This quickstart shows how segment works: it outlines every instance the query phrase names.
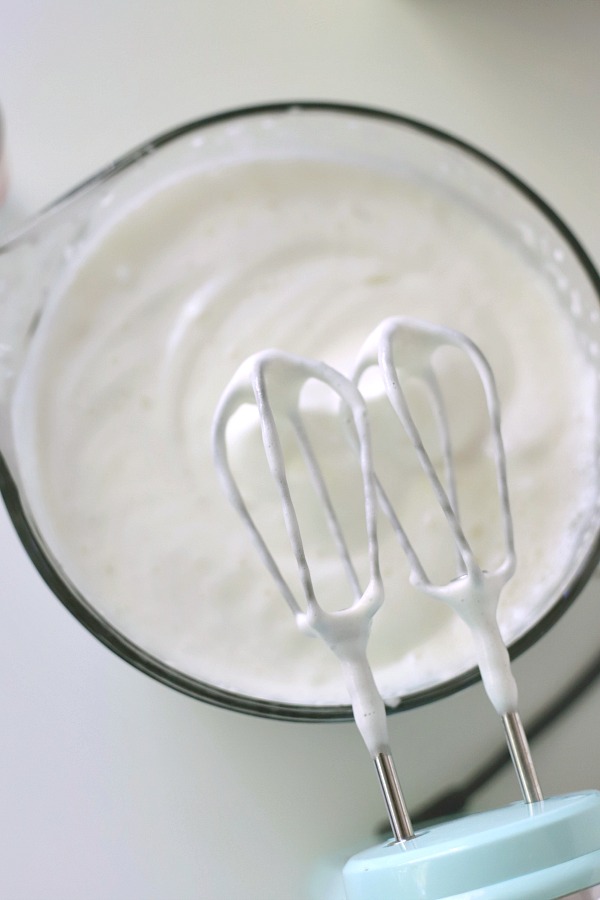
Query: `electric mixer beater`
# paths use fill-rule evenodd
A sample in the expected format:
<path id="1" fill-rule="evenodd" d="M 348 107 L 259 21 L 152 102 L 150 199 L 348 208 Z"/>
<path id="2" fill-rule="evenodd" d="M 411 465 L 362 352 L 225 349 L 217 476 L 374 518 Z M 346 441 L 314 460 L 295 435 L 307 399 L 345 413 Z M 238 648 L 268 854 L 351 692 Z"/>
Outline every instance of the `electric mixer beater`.
<path id="1" fill-rule="evenodd" d="M 510 666 L 509 656 L 498 626 L 497 611 L 502 589 L 514 573 L 516 563 L 503 442 L 501 437 L 500 406 L 493 374 L 484 356 L 472 341 L 459 332 L 412 319 L 398 317 L 385 320 L 369 337 L 359 354 L 353 380 L 359 384 L 367 371 L 377 367 L 391 407 L 400 421 L 447 521 L 456 550 L 456 576 L 444 585 L 433 584 L 427 575 L 384 491 L 380 486 L 381 505 L 391 522 L 409 563 L 411 583 L 420 590 L 451 607 L 469 627 L 476 647 L 478 665 L 487 694 L 502 720 L 510 753 L 525 802 L 529 803 L 543 799 L 517 706 L 517 688 Z M 493 570 L 481 568 L 462 528 L 449 422 L 441 388 L 433 366 L 434 356 L 444 347 L 456 348 L 470 363 L 483 388 L 489 420 L 489 440 L 494 466 L 504 547 L 502 559 Z M 435 468 L 410 411 L 402 384 L 416 380 L 425 385 L 437 428 L 442 464 L 440 474 Z"/>
<path id="2" fill-rule="evenodd" d="M 344 670 L 356 723 L 375 764 L 393 833 L 398 841 L 413 837 L 413 831 L 390 752 L 384 703 L 377 689 L 366 653 L 371 620 L 383 601 L 383 590 L 378 555 L 376 493 L 366 409 L 362 396 L 353 384 L 329 366 L 271 351 L 250 358 L 238 371 L 222 398 L 215 415 L 213 444 L 217 466 L 225 491 L 249 528 L 262 559 L 295 617 L 298 627 L 305 632 L 320 635 L 337 655 Z M 351 417 L 357 433 L 368 545 L 369 573 L 366 588 L 361 586 L 342 528 L 301 418 L 299 401 L 303 386 L 309 378 L 326 385 L 340 398 Z M 259 411 L 264 446 L 270 470 L 278 489 L 285 524 L 295 558 L 306 603 L 306 612 L 301 608 L 248 510 L 229 465 L 226 436 L 227 424 L 241 406 L 254 403 Z M 286 465 L 269 390 L 269 376 L 274 376 L 275 402 L 279 412 L 291 425 L 313 484 L 323 505 L 328 527 L 339 552 L 343 568 L 350 583 L 354 601 L 350 606 L 335 612 L 327 612 L 318 604 L 286 473 Z"/>
<path id="3" fill-rule="evenodd" d="M 351 859 L 343 871 L 348 900 L 390 900 L 397 897 L 419 900 L 477 897 L 549 900 L 565 896 L 596 898 L 600 872 L 600 799 L 594 792 L 543 801 L 517 708 L 517 690 L 496 619 L 500 591 L 514 571 L 514 552 L 498 400 L 491 370 L 480 351 L 462 334 L 414 320 L 391 319 L 381 323 L 360 352 L 353 383 L 328 366 L 273 351 L 255 355 L 240 368 L 223 395 L 214 418 L 213 443 L 217 467 L 226 492 L 249 528 L 263 561 L 291 609 L 301 630 L 321 636 L 338 657 L 343 667 L 357 725 L 375 763 L 395 840 Z M 371 621 L 383 601 L 376 519 L 377 502 L 390 522 L 409 563 L 410 581 L 422 591 L 448 604 L 467 623 L 473 636 L 484 686 L 502 721 L 525 803 L 439 825 L 414 835 L 389 750 L 384 706 L 365 654 Z M 492 453 L 499 496 L 505 554 L 501 563 L 489 571 L 479 565 L 466 538 L 461 521 L 448 422 L 441 391 L 431 361 L 440 347 L 450 345 L 465 355 L 481 381 L 489 416 Z M 457 574 L 442 586 L 429 579 L 396 513 L 374 465 L 366 402 L 358 389 L 365 373 L 377 366 L 389 403 L 404 429 L 449 526 L 455 549 Z M 365 590 L 361 586 L 324 478 L 301 418 L 301 395 L 307 382 L 316 380 L 328 386 L 340 400 L 339 414 L 360 462 L 369 554 L 369 578 Z M 243 405 L 255 405 L 270 473 L 274 477 L 307 608 L 302 610 L 248 509 L 228 461 L 227 425 Z M 323 506 L 329 530 L 353 590 L 354 603 L 330 613 L 317 602 L 287 476 L 284 450 L 277 426 L 277 418 L 288 420 L 312 483 Z M 442 472 L 433 463 L 410 411 L 402 385 L 408 378 L 426 383 L 441 446 Z"/>

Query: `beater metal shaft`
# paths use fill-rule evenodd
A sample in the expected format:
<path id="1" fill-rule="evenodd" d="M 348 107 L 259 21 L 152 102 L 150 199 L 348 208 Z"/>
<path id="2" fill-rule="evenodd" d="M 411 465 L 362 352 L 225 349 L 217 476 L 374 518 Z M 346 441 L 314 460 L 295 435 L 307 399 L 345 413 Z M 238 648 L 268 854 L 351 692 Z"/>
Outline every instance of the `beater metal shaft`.
<path id="1" fill-rule="evenodd" d="M 379 752 L 374 761 L 393 834 L 396 841 L 401 842 L 413 838 L 414 833 L 411 821 L 400 786 L 393 759 L 388 752 Z"/>
<path id="2" fill-rule="evenodd" d="M 512 712 L 504 715 L 502 719 L 508 747 L 524 800 L 528 803 L 532 803 L 544 800 L 534 766 L 527 738 L 518 712 Z"/>

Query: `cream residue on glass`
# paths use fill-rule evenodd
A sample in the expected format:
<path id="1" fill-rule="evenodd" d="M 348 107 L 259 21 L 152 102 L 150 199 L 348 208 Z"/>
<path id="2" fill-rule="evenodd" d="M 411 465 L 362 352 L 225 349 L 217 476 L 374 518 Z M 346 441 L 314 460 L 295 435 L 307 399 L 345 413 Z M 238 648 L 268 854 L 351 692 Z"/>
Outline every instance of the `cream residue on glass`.
<path id="1" fill-rule="evenodd" d="M 319 161 L 244 162 L 186 176 L 157 190 L 91 242 L 82 243 L 65 278 L 51 290 L 14 395 L 13 423 L 20 477 L 34 521 L 62 570 L 93 606 L 132 641 L 184 673 L 243 694 L 287 702 L 330 705 L 347 701 L 343 678 L 327 647 L 300 634 L 223 496 L 212 469 L 210 427 L 213 411 L 231 373 L 248 355 L 268 346 L 327 361 L 349 377 L 362 339 L 386 316 L 401 314 L 448 325 L 467 334 L 481 347 L 498 379 L 519 568 L 504 591 L 499 613 L 503 639 L 513 641 L 546 609 L 565 583 L 595 496 L 596 381 L 565 312 L 546 283 L 519 255 L 452 199 L 384 173 Z M 381 572 L 387 600 L 371 627 L 370 658 L 379 690 L 389 702 L 467 670 L 475 661 L 467 627 L 433 599 L 405 586 L 408 570 L 398 563 L 394 535 L 384 533 L 380 545 Z M 461 407 L 468 387 L 447 359 L 443 379 L 459 419 L 459 472 L 470 473 L 465 509 L 473 515 L 480 545 L 485 545 L 491 499 L 484 490 L 485 466 L 473 466 L 469 451 L 480 419 Z M 439 522 L 424 510 L 413 476 L 419 463 L 406 451 L 403 457 L 402 520 L 428 531 L 428 545 L 421 554 L 425 567 L 439 565 Z M 239 425 L 231 465 L 252 469 L 257 500 L 267 518 L 273 495 L 256 420 Z M 335 494 L 353 519 L 352 499 L 343 492 L 348 473 L 338 464 L 342 438 L 329 428 L 318 405 L 310 412 L 321 458 L 329 460 Z M 336 582 L 324 555 L 317 574 L 325 590 Z M 302 515 L 320 520 L 306 495 Z"/>

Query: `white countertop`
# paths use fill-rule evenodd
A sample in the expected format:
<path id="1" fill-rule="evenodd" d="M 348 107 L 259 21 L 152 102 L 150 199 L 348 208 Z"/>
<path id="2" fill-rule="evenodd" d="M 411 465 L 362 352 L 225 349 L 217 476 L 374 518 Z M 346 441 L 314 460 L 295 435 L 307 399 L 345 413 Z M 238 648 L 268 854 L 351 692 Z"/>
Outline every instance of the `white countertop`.
<path id="1" fill-rule="evenodd" d="M 559 210 L 596 261 L 600 262 L 600 115 L 600 3 L 596 0 L 413 0 L 221 0 L 216 4 L 201 0 L 106 0 L 97 4 L 72 0 L 0 0 L 0 102 L 6 121 L 10 190 L 0 227 L 29 214 L 137 143 L 176 124 L 224 108 L 281 99 L 329 99 L 380 106 L 430 122 L 469 140 L 517 172 Z M 309 884 L 322 865 L 370 842 L 383 813 L 370 766 L 352 726 L 303 726 L 264 721 L 210 708 L 167 689 L 129 667 L 93 639 L 52 596 L 30 564 L 2 510 L 0 521 L 0 659 L 3 736 L 0 742 L 0 900 L 233 900 L 326 900 L 323 888 L 314 895 Z M 432 708 L 396 716 L 391 721 L 392 737 L 409 804 L 417 805 L 457 778 L 465 777 L 478 758 L 501 743 L 500 729 L 476 687 Z M 599 583 L 595 581 L 560 624 L 516 665 L 526 714 L 535 709 L 595 650 L 600 632 Z M 534 749 L 544 789 L 549 793 L 597 786 L 598 692 L 594 691 Z M 508 772 L 477 798 L 478 805 L 502 804 L 517 797 Z M 431 738 L 437 752 L 423 750 Z M 467 735 L 477 717 L 473 741 Z"/>

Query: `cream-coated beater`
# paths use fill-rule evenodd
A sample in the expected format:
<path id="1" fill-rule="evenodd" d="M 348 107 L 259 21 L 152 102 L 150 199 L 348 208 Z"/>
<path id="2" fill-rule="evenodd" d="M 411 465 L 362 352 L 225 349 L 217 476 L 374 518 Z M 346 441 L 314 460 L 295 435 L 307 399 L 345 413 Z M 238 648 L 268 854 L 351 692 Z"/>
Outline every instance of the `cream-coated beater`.
<path id="1" fill-rule="evenodd" d="M 367 657 L 367 646 L 371 621 L 384 600 L 378 553 L 376 491 L 366 407 L 360 392 L 350 380 L 324 363 L 314 362 L 275 351 L 266 351 L 250 358 L 242 365 L 223 394 L 215 415 L 213 431 L 214 454 L 221 481 L 230 500 L 248 527 L 260 555 L 303 632 L 320 635 L 337 656 L 343 669 L 356 723 L 375 764 L 393 833 L 398 841 L 413 837 L 413 831 L 390 752 L 384 703 L 378 690 Z M 338 399 L 354 430 L 363 492 L 369 571 L 366 583 L 361 585 L 344 532 L 302 419 L 301 398 L 303 389 L 309 381 L 317 381 L 328 387 Z M 297 600 L 247 506 L 231 469 L 227 449 L 227 425 L 243 405 L 254 405 L 260 418 L 262 438 L 270 472 L 275 482 L 283 513 L 283 520 L 297 567 L 306 608 Z M 352 604 L 330 612 L 319 605 L 286 472 L 286 461 L 278 426 L 283 420 L 288 424 L 300 449 L 307 475 L 321 502 L 327 524 L 353 597 Z"/>
<path id="2" fill-rule="evenodd" d="M 351 380 L 328 365 L 272 350 L 254 355 L 241 366 L 221 397 L 213 422 L 213 447 L 217 470 L 226 493 L 249 529 L 260 556 L 303 632 L 322 637 L 341 662 L 356 722 L 377 769 L 394 839 L 350 858 L 343 871 L 347 900 L 468 900 L 476 896 L 486 900 L 595 900 L 600 897 L 600 794 L 593 791 L 544 800 L 517 707 L 517 689 L 497 619 L 500 592 L 515 570 L 515 554 L 498 396 L 493 375 L 481 351 L 464 334 L 416 319 L 394 318 L 383 321 L 364 343 Z M 367 648 L 372 621 L 385 599 L 379 559 L 378 511 L 391 526 L 409 566 L 409 581 L 421 592 L 447 604 L 470 628 L 484 687 L 501 719 L 524 801 L 499 810 L 437 824 L 415 832 L 398 781 L 389 745 L 384 704 L 368 661 Z M 489 426 L 479 448 L 494 470 L 499 509 L 499 557 L 483 565 L 473 548 L 461 509 L 459 481 L 456 477 L 451 420 L 435 358 L 449 347 L 480 381 Z M 454 571 L 449 578 L 431 578 L 419 557 L 390 496 L 388 481 L 397 447 L 385 441 L 386 466 L 382 477 L 370 423 L 370 406 L 381 406 L 383 397 L 412 448 L 426 483 L 446 522 L 453 551 Z M 334 418 L 347 436 L 347 450 L 356 460 L 363 501 L 368 574 L 358 573 L 346 535 L 348 524 L 338 513 L 304 419 L 315 382 L 329 391 L 329 419 Z M 229 441 L 235 440 L 236 416 L 247 414 L 249 407 L 258 418 L 267 465 L 276 490 L 304 601 L 299 601 L 246 501 L 230 462 Z M 288 479 L 288 468 L 304 490 L 315 491 L 335 554 L 351 593 L 351 602 L 331 609 L 318 601 L 296 505 L 299 498 Z M 414 415 L 411 396 L 417 382 L 434 426 L 422 434 L 423 410 Z"/>

